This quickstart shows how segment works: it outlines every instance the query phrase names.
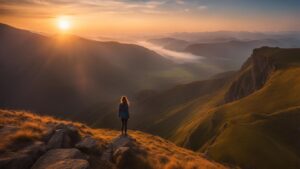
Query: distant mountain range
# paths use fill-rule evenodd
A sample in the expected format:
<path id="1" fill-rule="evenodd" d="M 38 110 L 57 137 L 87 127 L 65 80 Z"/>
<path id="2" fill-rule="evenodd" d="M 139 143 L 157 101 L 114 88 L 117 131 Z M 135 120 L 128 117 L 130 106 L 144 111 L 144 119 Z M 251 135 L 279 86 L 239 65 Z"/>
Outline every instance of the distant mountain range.
<path id="1" fill-rule="evenodd" d="M 282 39 L 293 38 L 300 39 L 300 31 L 291 31 L 271 32 L 260 32 L 240 31 L 215 31 L 211 32 L 182 32 L 172 33 L 165 36 L 172 37 L 177 37 L 175 38 L 195 43 L 217 43 L 237 40 L 244 41 L 258 40 L 267 39 Z"/>
<path id="2" fill-rule="evenodd" d="M 274 47 L 291 48 L 295 48 L 300 47 L 300 33 L 298 34 L 294 32 L 278 34 L 265 34 L 261 33 L 241 32 L 210 32 L 206 33 L 182 34 L 173 34 L 177 38 L 170 37 L 151 39 L 147 41 L 154 44 L 160 45 L 169 50 L 173 50 L 178 52 L 189 53 L 204 58 L 204 62 L 208 65 L 212 65 L 223 71 L 235 70 L 239 69 L 241 65 L 245 62 L 247 58 L 251 53 L 254 48 L 258 48 L 264 46 Z M 190 39 L 182 35 L 190 36 L 188 35 L 195 35 L 199 39 L 183 40 L 178 38 Z"/>

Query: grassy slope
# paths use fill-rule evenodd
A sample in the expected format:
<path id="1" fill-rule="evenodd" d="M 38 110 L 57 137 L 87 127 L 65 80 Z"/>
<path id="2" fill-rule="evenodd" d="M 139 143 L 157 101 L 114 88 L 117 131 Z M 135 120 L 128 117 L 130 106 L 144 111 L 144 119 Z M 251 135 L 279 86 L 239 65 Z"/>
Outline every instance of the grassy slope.
<path id="1" fill-rule="evenodd" d="M 173 141 L 178 145 L 186 145 L 188 141 L 186 140 L 192 132 L 192 131 L 199 123 L 203 119 L 198 117 L 204 117 L 207 115 L 207 111 L 220 103 L 225 92 L 223 89 L 224 85 L 228 85 L 229 77 L 210 80 L 181 85 L 162 93 L 157 94 L 141 103 L 139 103 L 135 106 L 140 106 L 132 112 L 138 112 L 141 114 L 132 114 L 133 118 L 131 124 L 137 128 L 140 128 L 148 132 L 157 134 Z"/>
<path id="2" fill-rule="evenodd" d="M 246 168 L 300 168 L 300 146 L 299 142 L 300 138 L 299 130 L 300 114 L 300 97 L 299 93 L 300 89 L 300 67 L 299 69 L 300 57 L 296 52 L 291 50 L 290 53 L 286 52 L 280 52 L 274 55 L 280 65 L 277 71 L 273 73 L 271 77 L 262 89 L 242 99 L 222 106 L 211 112 L 209 116 L 201 123 L 191 136 L 192 143 L 192 148 L 207 152 L 213 159 L 225 162 L 234 163 Z"/>
<path id="3" fill-rule="evenodd" d="M 206 153 L 215 160 L 233 164 L 237 164 L 244 168 L 300 168 L 300 146 L 299 142 L 300 138 L 299 130 L 300 114 L 300 97 L 299 93 L 300 89 L 300 58 L 298 49 L 292 49 L 266 48 L 259 51 L 259 55 L 267 56 L 271 58 L 276 65 L 276 71 L 272 73 L 266 84 L 259 90 L 237 101 L 223 105 L 220 104 L 229 88 L 231 79 L 227 79 L 227 82 L 216 81 L 212 81 L 205 85 L 200 82 L 196 85 L 190 85 L 180 86 L 171 90 L 155 96 L 146 106 L 145 114 L 150 114 L 150 117 L 144 115 L 144 120 L 139 119 L 147 127 L 146 130 L 160 135 L 171 140 L 177 144 Z M 219 87 L 213 87 L 214 83 L 220 83 Z M 200 89 L 206 91 L 197 93 Z M 252 69 L 250 65 L 247 69 Z"/>
<path id="4" fill-rule="evenodd" d="M 47 134 L 49 127 L 59 123 L 62 123 L 75 126 L 79 131 L 81 136 L 90 135 L 96 139 L 101 140 L 102 143 L 106 144 L 110 142 L 119 135 L 119 132 L 114 130 L 98 129 L 93 129 L 83 124 L 69 121 L 61 120 L 48 116 L 39 116 L 28 112 L 16 111 L 0 110 L 0 134 L 1 138 L 0 145 L 0 159 L 4 153 L 16 152 L 23 147 L 35 141 L 41 140 Z M 168 169 L 181 169 L 185 168 L 190 169 L 204 168 L 215 169 L 220 169 L 227 168 L 217 163 L 212 162 L 204 158 L 201 154 L 179 147 L 172 143 L 159 137 L 136 131 L 129 131 L 129 135 L 135 139 L 136 139 L 139 149 L 145 153 L 137 153 L 138 159 L 144 161 L 135 161 L 136 164 L 143 164 L 143 168 Z"/>

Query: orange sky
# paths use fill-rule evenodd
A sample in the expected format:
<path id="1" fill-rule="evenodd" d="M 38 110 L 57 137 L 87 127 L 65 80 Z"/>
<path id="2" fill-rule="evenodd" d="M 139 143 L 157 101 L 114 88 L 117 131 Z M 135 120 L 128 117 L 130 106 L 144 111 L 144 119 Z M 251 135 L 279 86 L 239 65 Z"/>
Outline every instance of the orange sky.
<path id="1" fill-rule="evenodd" d="M 212 3 L 210 1 L 166 0 L 101 0 L 77 0 L 73 1 L 69 0 L 47 0 L 43 1 L 33 0 L 2 0 L 0 3 L 0 22 L 6 23 L 14 26 L 50 34 L 61 32 L 57 25 L 58 18 L 66 15 L 71 25 L 70 33 L 86 36 L 99 36 L 143 34 L 147 35 L 152 34 L 176 32 L 187 32 L 210 31 L 226 30 L 239 31 L 277 31 L 300 30 L 300 25 L 297 21 L 297 10 L 294 10 L 292 2 L 297 3 L 296 1 L 287 1 L 291 6 L 273 3 L 270 0 L 270 5 L 275 4 L 272 8 L 263 6 L 269 4 L 259 4 L 245 2 L 236 5 L 233 0 L 228 0 L 226 4 Z"/>

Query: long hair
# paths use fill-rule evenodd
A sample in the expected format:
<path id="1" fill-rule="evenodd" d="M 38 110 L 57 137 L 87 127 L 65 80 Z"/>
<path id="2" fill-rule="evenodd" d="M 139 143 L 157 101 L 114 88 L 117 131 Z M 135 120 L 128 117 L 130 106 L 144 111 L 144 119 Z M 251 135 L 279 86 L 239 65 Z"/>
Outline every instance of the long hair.
<path id="1" fill-rule="evenodd" d="M 122 96 L 120 100 L 120 104 L 125 104 L 129 106 L 130 103 L 129 102 L 128 98 L 126 96 Z"/>

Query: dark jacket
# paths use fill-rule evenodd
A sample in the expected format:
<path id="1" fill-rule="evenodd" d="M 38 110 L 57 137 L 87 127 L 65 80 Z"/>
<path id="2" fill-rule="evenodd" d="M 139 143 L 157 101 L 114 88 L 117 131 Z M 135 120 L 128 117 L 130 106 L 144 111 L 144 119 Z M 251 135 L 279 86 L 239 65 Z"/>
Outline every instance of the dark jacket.
<path id="1" fill-rule="evenodd" d="M 119 107 L 119 117 L 124 119 L 128 119 L 129 117 L 129 106 L 126 104 L 120 104 Z"/>

